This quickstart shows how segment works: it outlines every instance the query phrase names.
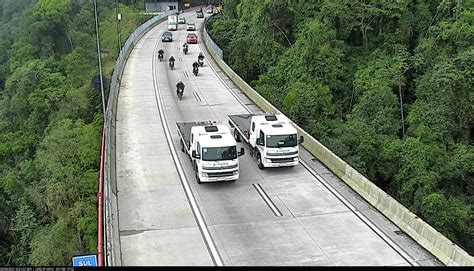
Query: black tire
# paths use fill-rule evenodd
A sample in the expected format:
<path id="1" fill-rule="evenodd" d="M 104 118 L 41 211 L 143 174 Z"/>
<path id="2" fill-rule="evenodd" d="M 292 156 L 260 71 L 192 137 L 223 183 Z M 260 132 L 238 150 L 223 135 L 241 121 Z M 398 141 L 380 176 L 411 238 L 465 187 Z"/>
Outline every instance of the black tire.
<path id="1" fill-rule="evenodd" d="M 202 183 L 198 175 L 198 171 L 196 169 L 195 174 L 196 180 L 198 184 L 202 184 Z"/>
<path id="2" fill-rule="evenodd" d="M 238 129 L 234 129 L 234 137 L 236 141 L 237 142 L 241 142 L 240 135 L 238 131 L 236 130 Z"/>
<path id="3" fill-rule="evenodd" d="M 265 170 L 263 169 L 265 168 L 261 160 L 261 156 L 260 153 L 257 153 L 258 168 L 261 170 Z"/>

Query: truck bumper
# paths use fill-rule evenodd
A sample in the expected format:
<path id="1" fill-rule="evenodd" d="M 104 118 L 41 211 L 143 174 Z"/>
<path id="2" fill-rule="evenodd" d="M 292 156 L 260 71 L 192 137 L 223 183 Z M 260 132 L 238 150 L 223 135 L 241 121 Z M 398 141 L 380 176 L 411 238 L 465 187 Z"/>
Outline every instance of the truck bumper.
<path id="1" fill-rule="evenodd" d="M 218 182 L 233 181 L 237 180 L 239 178 L 239 174 L 230 176 L 222 177 L 200 177 L 201 182 Z"/>
<path id="2" fill-rule="evenodd" d="M 299 159 L 294 160 L 296 161 L 286 162 L 264 162 L 263 164 L 265 168 L 278 167 L 284 167 L 295 166 L 299 164 Z"/>

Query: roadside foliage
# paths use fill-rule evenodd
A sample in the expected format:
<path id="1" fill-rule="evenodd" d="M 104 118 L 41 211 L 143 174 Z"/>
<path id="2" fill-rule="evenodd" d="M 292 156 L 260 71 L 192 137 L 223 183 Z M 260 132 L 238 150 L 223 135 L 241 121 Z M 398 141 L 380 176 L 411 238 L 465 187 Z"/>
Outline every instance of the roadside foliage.
<path id="1" fill-rule="evenodd" d="M 99 74 L 97 62 L 95 23 L 92 1 L 80 0 L 0 0 L 0 266 L 60 266 L 71 265 L 71 256 L 97 252 L 97 199 L 101 138 L 103 119 L 100 93 L 91 84 L 92 77 Z M 115 7 L 115 1 L 98 1 L 102 51 L 106 78 L 110 79 L 118 50 Z M 131 32 L 144 20 L 137 12 L 139 6 L 127 2 L 120 6 L 122 17 L 122 44 Z"/>
<path id="2" fill-rule="evenodd" d="M 224 12 L 213 17 L 206 26 L 211 36 L 224 51 L 224 60 L 246 81 L 268 100 L 322 143 L 393 197 L 473 256 L 474 252 L 473 194 L 474 187 L 474 2 L 465 0 L 399 1 L 324 0 L 318 1 L 286 0 L 224 0 Z"/>

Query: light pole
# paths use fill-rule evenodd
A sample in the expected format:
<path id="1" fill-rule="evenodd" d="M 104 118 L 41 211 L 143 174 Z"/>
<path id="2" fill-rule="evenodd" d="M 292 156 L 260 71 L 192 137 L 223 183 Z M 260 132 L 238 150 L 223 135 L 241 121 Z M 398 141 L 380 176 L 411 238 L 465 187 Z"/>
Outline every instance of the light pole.
<path id="1" fill-rule="evenodd" d="M 97 4 L 96 0 L 93 0 L 95 17 L 96 35 L 97 51 L 99 70 L 100 81 L 100 85 L 102 100 L 102 106 L 103 110 L 104 122 L 105 124 L 106 112 L 104 92 L 103 76 L 102 71 L 101 48 L 100 45 L 99 31 L 99 28 L 97 10 Z"/>
<path id="2" fill-rule="evenodd" d="M 116 8 L 117 26 L 117 33 L 118 41 L 119 55 L 120 53 L 122 48 L 121 41 L 121 30 L 120 26 L 121 18 L 121 14 L 120 12 L 118 0 L 116 0 Z"/>

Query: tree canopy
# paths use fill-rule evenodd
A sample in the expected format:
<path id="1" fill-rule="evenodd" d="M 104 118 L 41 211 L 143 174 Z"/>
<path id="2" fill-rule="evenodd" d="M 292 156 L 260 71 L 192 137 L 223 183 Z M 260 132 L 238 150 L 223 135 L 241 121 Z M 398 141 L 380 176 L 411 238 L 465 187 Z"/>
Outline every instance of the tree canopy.
<path id="1" fill-rule="evenodd" d="M 95 37 L 95 23 L 92 2 L 84 0 L 0 0 L 0 266 L 69 266 L 73 255 L 95 253 L 97 249 L 97 194 L 99 170 L 101 136 L 103 120 L 100 93 L 91 86 L 91 78 L 98 73 Z M 118 51 L 116 28 L 115 1 L 98 1 L 101 36 L 106 77 L 110 78 Z M 143 18 L 137 16 L 134 4 L 129 6 L 121 4 L 123 43 Z"/>
<path id="2" fill-rule="evenodd" d="M 474 2 L 465 0 L 457 1 L 440 0 L 434 1 L 386 1 L 336 0 L 309 1 L 291 0 L 266 1 L 244 0 L 225 0 L 223 13 L 210 19 L 207 27 L 211 36 L 224 51 L 224 59 L 238 74 L 274 105 L 339 156 L 443 234 L 472 254 L 474 250 L 473 188 L 474 184 L 474 93 L 472 89 L 474 77 Z"/>

